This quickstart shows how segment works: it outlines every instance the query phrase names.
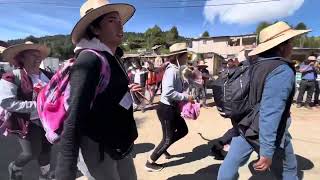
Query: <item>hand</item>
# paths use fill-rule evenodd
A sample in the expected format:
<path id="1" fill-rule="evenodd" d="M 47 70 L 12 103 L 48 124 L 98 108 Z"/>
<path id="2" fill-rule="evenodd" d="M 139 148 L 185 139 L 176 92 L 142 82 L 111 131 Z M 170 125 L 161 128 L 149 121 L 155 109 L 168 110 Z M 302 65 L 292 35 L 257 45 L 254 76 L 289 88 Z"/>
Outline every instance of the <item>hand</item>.
<path id="1" fill-rule="evenodd" d="M 258 162 L 256 162 L 253 166 L 255 170 L 261 172 L 265 171 L 270 168 L 270 167 L 272 163 L 272 159 L 270 159 L 266 157 L 261 156 Z"/>
<path id="2" fill-rule="evenodd" d="M 128 85 L 129 88 L 131 92 L 141 92 L 142 91 L 142 87 L 138 84 L 133 83 L 133 84 Z"/>
<path id="3" fill-rule="evenodd" d="M 188 102 L 191 102 L 193 105 L 194 101 L 194 100 L 193 96 L 189 95 L 188 98 Z"/>

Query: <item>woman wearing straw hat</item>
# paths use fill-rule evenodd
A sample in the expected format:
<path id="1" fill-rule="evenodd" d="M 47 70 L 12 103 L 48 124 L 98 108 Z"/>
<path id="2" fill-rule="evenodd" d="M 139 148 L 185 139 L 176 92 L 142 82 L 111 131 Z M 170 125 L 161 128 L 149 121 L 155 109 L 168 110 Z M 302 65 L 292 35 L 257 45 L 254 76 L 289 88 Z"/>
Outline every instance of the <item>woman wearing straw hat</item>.
<path id="1" fill-rule="evenodd" d="M 207 81 L 209 80 L 210 76 L 208 69 L 207 71 L 208 66 L 206 65 L 204 60 L 202 60 L 198 62 L 197 67 L 200 72 L 201 72 L 201 76 L 203 81 L 202 88 L 201 86 L 198 90 L 198 93 L 201 94 L 202 98 L 202 106 L 206 108 L 207 107 L 206 102 L 207 98 L 206 87 Z"/>
<path id="2" fill-rule="evenodd" d="M 218 180 L 232 180 L 237 178 L 237 174 L 239 167 L 244 165 L 249 159 L 252 152 L 255 151 L 259 154 L 259 160 L 253 166 L 256 171 L 260 171 L 274 170 L 272 165 L 280 163 L 282 168 L 277 167 L 276 175 L 278 179 L 290 180 L 297 179 L 297 164 L 296 159 L 291 142 L 288 130 L 291 121 L 290 114 L 290 109 L 294 94 L 295 84 L 295 80 L 294 67 L 292 67 L 290 58 L 292 50 L 292 42 L 294 37 L 309 32 L 309 30 L 294 30 L 289 25 L 284 22 L 278 22 L 260 31 L 259 37 L 260 44 L 255 49 L 249 53 L 249 56 L 259 55 L 259 58 L 252 68 L 252 79 L 250 83 L 249 102 L 253 107 L 252 112 L 238 123 L 239 129 L 241 135 L 232 139 L 230 149 L 219 170 L 218 176 Z"/>
<path id="3" fill-rule="evenodd" d="M 161 155 L 165 154 L 166 158 L 170 158 L 170 154 L 166 151 L 172 144 L 184 137 L 188 133 L 188 129 L 186 124 L 184 120 L 180 115 L 178 103 L 184 101 L 193 101 L 193 97 L 183 93 L 183 84 L 179 69 L 181 65 L 185 65 L 187 61 L 187 48 L 186 43 L 176 43 L 170 47 L 170 51 L 169 58 L 170 63 L 167 66 L 163 78 L 162 82 L 162 86 L 163 90 L 161 95 L 160 102 L 157 112 L 158 117 L 161 123 L 163 134 L 163 138 L 159 145 L 156 147 L 151 155 L 148 159 L 145 166 L 146 170 L 155 172 L 163 170 L 163 165 L 155 163 L 160 157 Z"/>
<path id="4" fill-rule="evenodd" d="M 2 54 L 4 50 L 8 47 L 8 44 L 5 42 L 0 40 L 0 61 L 2 61 Z M 2 76 L 5 72 L 4 68 L 2 67 L 0 67 L 0 77 L 2 77 Z"/>
<path id="5" fill-rule="evenodd" d="M 50 49 L 44 45 L 34 44 L 31 42 L 11 46 L 3 51 L 3 58 L 18 68 L 10 72 L 4 74 L 0 82 L 0 104 L 2 108 L 12 113 L 9 120 L 11 124 L 6 131 L 18 135 L 20 144 L 23 152 L 9 165 L 9 170 L 10 180 L 22 180 L 22 168 L 29 162 L 34 159 L 37 159 L 40 166 L 41 173 L 39 179 L 50 179 L 49 175 L 50 169 L 50 159 L 51 145 L 47 140 L 45 136 L 45 132 L 40 122 L 36 107 L 36 98 L 41 88 L 48 83 L 52 75 L 52 74 L 41 69 L 39 67 L 43 59 L 44 59 L 49 55 Z"/>
<path id="6" fill-rule="evenodd" d="M 134 14 L 135 8 L 131 5 L 123 3 L 112 4 L 105 0 L 88 0 L 82 6 L 80 10 L 81 18 L 75 26 L 71 34 L 73 44 L 76 44 L 75 53 L 77 58 L 75 63 L 72 68 L 70 82 L 70 102 L 69 113 L 65 122 L 60 142 L 60 151 L 57 164 L 56 175 L 56 180 L 74 180 L 76 177 L 77 165 L 77 160 L 80 148 L 85 162 L 91 175 L 97 180 L 133 180 L 137 179 L 136 173 L 131 154 L 132 149 L 135 140 L 138 136 L 137 130 L 133 115 L 132 98 L 129 91 L 140 91 L 141 87 L 137 85 L 129 85 L 129 79 L 123 65 L 117 56 L 121 52 L 118 47 L 121 43 L 124 35 L 123 26 Z M 95 91 L 100 79 L 101 62 L 98 56 L 92 52 L 82 50 L 90 49 L 98 53 L 106 58 L 107 72 L 109 79 L 106 89 L 100 94 L 98 94 L 93 103 Z"/>

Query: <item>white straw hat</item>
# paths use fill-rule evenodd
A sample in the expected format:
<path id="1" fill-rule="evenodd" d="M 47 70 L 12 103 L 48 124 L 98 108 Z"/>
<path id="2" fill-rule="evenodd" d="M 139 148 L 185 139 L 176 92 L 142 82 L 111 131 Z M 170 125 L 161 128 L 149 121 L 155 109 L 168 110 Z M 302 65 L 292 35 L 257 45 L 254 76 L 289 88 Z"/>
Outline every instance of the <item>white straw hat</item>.
<path id="1" fill-rule="evenodd" d="M 11 46 L 5 49 L 4 50 L 2 56 L 5 61 L 11 62 L 11 63 L 15 61 L 15 57 L 21 52 L 27 50 L 38 50 L 40 53 L 42 59 L 45 59 L 50 54 L 50 50 L 46 45 L 38 44 L 34 44 L 33 42 L 29 41 L 26 42 L 22 44 L 19 44 Z"/>
<path id="2" fill-rule="evenodd" d="M 73 44 L 77 44 L 85 35 L 87 29 L 90 24 L 99 17 L 105 14 L 113 12 L 118 12 L 120 16 L 123 25 L 132 17 L 135 11 L 135 7 L 129 4 L 123 3 L 111 3 L 107 0 L 88 0 L 81 6 L 80 10 L 80 14 L 81 18 L 77 23 L 73 29 L 71 35 Z"/>
<path id="3" fill-rule="evenodd" d="M 312 30 L 296 30 L 291 28 L 287 23 L 280 21 L 263 29 L 260 33 L 259 36 L 259 42 L 258 46 L 249 53 L 249 57 L 250 56 L 256 55 L 271 49 L 284 42 L 299 35 L 304 34 L 311 31 Z"/>
<path id="4" fill-rule="evenodd" d="M 171 46 L 169 48 L 170 53 L 166 55 L 169 56 L 170 56 L 183 53 L 187 52 L 187 43 L 176 43 Z"/>

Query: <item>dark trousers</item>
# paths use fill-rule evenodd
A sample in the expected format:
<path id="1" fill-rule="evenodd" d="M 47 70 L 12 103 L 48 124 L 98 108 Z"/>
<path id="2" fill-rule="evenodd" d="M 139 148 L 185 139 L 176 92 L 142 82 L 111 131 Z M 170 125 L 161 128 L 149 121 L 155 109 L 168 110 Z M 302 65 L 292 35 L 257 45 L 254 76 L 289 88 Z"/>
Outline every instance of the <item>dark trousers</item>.
<path id="1" fill-rule="evenodd" d="M 315 89 L 314 100 L 314 104 L 319 104 L 319 100 L 320 88 L 320 82 L 319 81 L 315 81 Z"/>
<path id="2" fill-rule="evenodd" d="M 29 128 L 29 132 L 26 138 L 25 139 L 19 138 L 19 142 L 21 146 L 22 150 L 22 152 L 17 158 L 14 162 L 16 166 L 20 167 L 24 167 L 27 163 L 34 159 L 37 159 L 40 166 L 45 166 L 49 164 L 50 163 L 50 159 L 51 145 L 47 140 L 45 136 L 45 132 L 42 127 L 39 126 L 33 123 L 30 123 Z"/>
<path id="3" fill-rule="evenodd" d="M 301 104 L 303 100 L 303 97 L 306 91 L 307 91 L 307 95 L 306 104 L 311 105 L 312 98 L 315 88 L 315 81 L 313 80 L 301 80 L 297 102 L 299 104 Z"/>
<path id="4" fill-rule="evenodd" d="M 158 146 L 156 147 L 151 156 L 151 160 L 155 161 L 158 160 L 161 155 L 174 143 L 182 138 L 186 135 L 188 134 L 188 128 L 185 121 L 180 115 L 179 108 L 161 103 L 160 102 L 157 112 L 158 117 L 161 123 L 162 128 L 163 136 L 162 140 Z"/>

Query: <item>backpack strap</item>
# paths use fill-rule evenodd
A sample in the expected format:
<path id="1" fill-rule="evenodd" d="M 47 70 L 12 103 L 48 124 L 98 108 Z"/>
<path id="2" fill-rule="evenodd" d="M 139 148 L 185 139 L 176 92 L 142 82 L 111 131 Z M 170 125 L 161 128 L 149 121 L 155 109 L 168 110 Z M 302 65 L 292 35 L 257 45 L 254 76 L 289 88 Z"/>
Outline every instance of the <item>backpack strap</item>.
<path id="1" fill-rule="evenodd" d="M 95 100 L 97 95 L 103 92 L 107 87 L 110 81 L 111 73 L 111 71 L 110 66 L 106 57 L 102 55 L 98 52 L 94 50 L 90 49 L 86 49 L 82 51 L 85 51 L 90 52 L 96 55 L 100 61 L 101 62 L 100 73 L 99 81 L 97 86 L 96 89 L 95 95 L 91 104 L 91 108 L 93 106 L 94 100 Z"/>

